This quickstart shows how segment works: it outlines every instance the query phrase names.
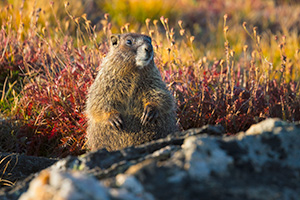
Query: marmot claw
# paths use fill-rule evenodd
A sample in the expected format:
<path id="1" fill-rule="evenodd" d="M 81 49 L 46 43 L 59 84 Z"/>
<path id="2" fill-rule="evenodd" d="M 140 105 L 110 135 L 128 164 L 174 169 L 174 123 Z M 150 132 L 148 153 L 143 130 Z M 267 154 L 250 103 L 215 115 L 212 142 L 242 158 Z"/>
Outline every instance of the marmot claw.
<path id="1" fill-rule="evenodd" d="M 149 104 L 150 105 L 145 106 L 143 114 L 141 118 L 141 122 L 143 126 L 144 125 L 148 122 L 152 122 L 153 121 L 157 118 L 159 113 L 158 114 L 158 110 L 153 106 Z"/>
<path id="2" fill-rule="evenodd" d="M 110 125 L 118 130 L 122 130 L 123 128 L 123 121 L 120 114 L 119 113 L 115 113 L 113 114 L 112 114 L 108 120 L 110 124 Z"/>

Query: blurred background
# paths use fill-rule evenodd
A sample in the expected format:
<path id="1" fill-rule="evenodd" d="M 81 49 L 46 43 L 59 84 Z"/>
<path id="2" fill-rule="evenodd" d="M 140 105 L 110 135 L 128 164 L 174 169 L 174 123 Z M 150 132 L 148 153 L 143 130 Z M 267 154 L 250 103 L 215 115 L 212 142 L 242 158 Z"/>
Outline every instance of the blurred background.
<path id="1" fill-rule="evenodd" d="M 39 17 L 38 22 L 42 27 L 46 22 L 55 27 L 55 22 L 58 18 L 61 22 L 68 21 L 67 9 L 73 17 L 79 17 L 85 14 L 88 20 L 100 30 L 103 24 L 104 14 L 108 12 L 114 31 L 118 31 L 117 29 L 127 23 L 130 23 L 132 29 L 139 30 L 144 25 L 147 18 L 154 20 L 158 19 L 162 16 L 169 19 L 169 26 L 175 27 L 179 19 L 184 21 L 184 27 L 188 29 L 192 34 L 197 36 L 207 42 L 207 39 L 214 39 L 209 37 L 208 31 L 216 31 L 220 23 L 222 26 L 224 14 L 228 14 L 230 21 L 232 25 L 240 25 L 245 21 L 258 27 L 258 30 L 269 30 L 275 33 L 278 31 L 290 31 L 299 27 L 299 21 L 300 7 L 298 1 L 294 0 L 252 0 L 244 1 L 240 0 L 236 1 L 232 0 L 211 0 L 207 1 L 195 0 L 147 0 L 143 1 L 135 0 L 87 0 L 51 1 L 41 0 L 37 1 L 31 0 L 3 0 L 0 2 L 2 10 L 7 9 L 6 5 L 12 5 L 9 13 L 13 15 L 13 23 L 17 26 L 20 22 L 21 17 L 25 17 L 23 21 L 25 28 L 29 24 L 32 12 L 38 11 Z M 1 18 L 5 17 L 6 12 L 2 12 Z M 56 20 L 53 12 L 57 16 Z M 64 28 L 68 28 L 67 24 Z"/>
<path id="2" fill-rule="evenodd" d="M 195 41 L 199 42 L 198 49 L 200 50 L 198 56 L 221 56 L 224 53 L 218 51 L 218 47 L 224 46 L 223 29 L 224 21 L 223 17 L 227 13 L 227 25 L 230 29 L 230 33 L 228 36 L 229 41 L 234 45 L 233 48 L 238 56 L 242 51 L 243 47 L 249 39 L 248 35 L 244 30 L 243 23 L 245 22 L 249 25 L 251 30 L 254 26 L 265 42 L 271 43 L 270 38 L 276 35 L 289 35 L 294 34 L 294 37 L 299 34 L 300 24 L 300 5 L 298 1 L 294 0 L 252 0 L 244 1 L 240 0 L 236 1 L 232 0 L 211 0 L 207 1 L 195 0 L 148 0 L 144 1 L 134 0 L 87 0 L 51 1 L 41 0 L 37 1 L 31 0 L 27 1 L 23 0 L 4 0 L 0 2 L 1 6 L 1 10 L 7 10 L 7 12 L 1 11 L 0 18 L 0 24 L 10 14 L 12 26 L 17 30 L 22 23 L 25 32 L 36 17 L 37 28 L 40 30 L 44 27 L 55 30 L 61 28 L 64 33 L 70 35 L 76 35 L 76 23 L 72 23 L 72 19 L 76 19 L 79 24 L 84 23 L 86 18 L 92 27 L 97 31 L 99 41 L 102 41 L 103 29 L 109 22 L 109 27 L 113 33 L 118 33 L 123 31 L 125 27 L 131 31 L 148 33 L 145 20 L 150 19 L 152 24 L 153 20 L 158 20 L 157 26 L 159 31 L 165 32 L 164 27 L 160 21 L 161 17 L 167 18 L 168 26 L 176 30 L 185 29 L 185 34 L 195 37 Z M 182 20 L 182 27 L 179 27 L 178 21 Z M 175 36 L 179 36 L 179 31 L 175 32 Z M 211 51 L 215 51 L 214 55 L 210 55 Z M 106 21 L 104 15 L 108 13 Z"/>

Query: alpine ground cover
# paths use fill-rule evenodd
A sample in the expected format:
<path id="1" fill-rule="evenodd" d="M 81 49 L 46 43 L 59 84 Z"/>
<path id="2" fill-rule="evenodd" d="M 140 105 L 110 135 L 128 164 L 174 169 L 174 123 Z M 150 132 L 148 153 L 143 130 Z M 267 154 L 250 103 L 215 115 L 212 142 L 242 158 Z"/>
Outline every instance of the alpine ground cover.
<path id="1" fill-rule="evenodd" d="M 183 130 L 202 126 L 206 124 L 221 124 L 225 129 L 227 134 L 233 134 L 247 129 L 251 125 L 269 117 L 277 117 L 292 122 L 300 120 L 300 98 L 299 79 L 300 74 L 299 47 L 300 41 L 297 17 L 300 13 L 298 5 L 283 1 L 278 5 L 256 0 L 251 5 L 233 4 L 226 5 L 221 1 L 216 1 L 211 5 L 199 2 L 194 4 L 181 1 L 179 5 L 188 6 L 179 15 L 182 19 L 174 17 L 173 6 L 165 6 L 164 17 L 154 18 L 159 15 L 148 11 L 150 19 L 145 14 L 143 19 L 134 20 L 125 13 L 117 17 L 112 14 L 104 14 L 109 8 L 101 10 L 100 20 L 96 21 L 94 12 L 81 9 L 77 10 L 73 2 L 56 5 L 55 3 L 39 5 L 23 1 L 19 4 L 8 3 L 2 7 L 0 21 L 0 93 L 1 117 L 7 120 L 1 122 L 0 150 L 50 157 L 64 157 L 71 154 L 78 155 L 85 151 L 85 137 L 86 121 L 84 110 L 87 90 L 93 81 L 108 50 L 107 38 L 112 33 L 135 31 L 145 33 L 152 37 L 155 54 L 155 62 L 177 102 L 177 116 L 178 126 Z M 137 13 L 146 10 L 141 7 Z M 123 23 L 124 18 L 131 23 Z M 283 16 L 276 19 L 274 15 Z M 290 19 L 285 22 L 287 14 Z M 289 13 L 290 8 L 294 11 Z"/>

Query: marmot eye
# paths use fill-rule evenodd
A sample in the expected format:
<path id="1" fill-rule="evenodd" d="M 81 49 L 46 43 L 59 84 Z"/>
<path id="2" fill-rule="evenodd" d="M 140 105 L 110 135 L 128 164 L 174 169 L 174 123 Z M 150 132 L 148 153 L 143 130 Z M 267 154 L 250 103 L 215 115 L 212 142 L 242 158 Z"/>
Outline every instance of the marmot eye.
<path id="1" fill-rule="evenodd" d="M 132 44 L 132 40 L 131 39 L 127 39 L 126 42 L 127 45 L 131 46 Z"/>

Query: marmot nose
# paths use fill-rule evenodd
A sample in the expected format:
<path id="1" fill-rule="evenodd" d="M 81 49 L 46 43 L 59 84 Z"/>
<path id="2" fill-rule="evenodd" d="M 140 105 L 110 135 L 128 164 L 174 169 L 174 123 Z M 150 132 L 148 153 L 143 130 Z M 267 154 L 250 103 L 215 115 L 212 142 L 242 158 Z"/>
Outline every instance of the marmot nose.
<path id="1" fill-rule="evenodd" d="M 148 43 L 145 45 L 145 51 L 148 52 L 148 53 L 152 51 L 152 45 Z"/>

